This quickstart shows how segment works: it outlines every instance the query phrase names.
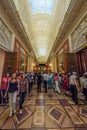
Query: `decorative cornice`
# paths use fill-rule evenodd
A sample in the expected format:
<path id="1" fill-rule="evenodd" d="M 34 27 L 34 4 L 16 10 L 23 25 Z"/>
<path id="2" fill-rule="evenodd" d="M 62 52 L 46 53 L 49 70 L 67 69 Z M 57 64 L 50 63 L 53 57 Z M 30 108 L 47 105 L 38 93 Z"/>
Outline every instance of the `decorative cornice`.
<path id="1" fill-rule="evenodd" d="M 56 39 L 54 44 L 53 51 L 56 51 L 57 52 L 60 47 L 68 37 L 75 26 L 81 18 L 81 17 L 84 13 L 85 11 L 86 13 L 87 7 L 87 1 L 85 0 L 72 0 L 69 7 L 67 11 L 64 19 L 58 34 L 57 35 Z"/>
<path id="2" fill-rule="evenodd" d="M 5 2 L 6 1 L 1 0 L 0 3 L 2 6 L 4 10 L 4 13 L 8 16 L 9 20 L 10 22 L 11 20 L 11 24 L 15 31 L 14 33 L 15 33 L 19 41 L 21 40 L 21 44 L 23 44 L 23 45 L 26 49 L 27 51 L 31 51 L 31 47 L 29 43 L 30 43 L 30 42 L 26 33 L 24 27 L 22 23 L 19 15 L 14 3 L 13 0 L 8 0 L 8 2 L 6 2 L 8 4 L 5 4 Z"/>

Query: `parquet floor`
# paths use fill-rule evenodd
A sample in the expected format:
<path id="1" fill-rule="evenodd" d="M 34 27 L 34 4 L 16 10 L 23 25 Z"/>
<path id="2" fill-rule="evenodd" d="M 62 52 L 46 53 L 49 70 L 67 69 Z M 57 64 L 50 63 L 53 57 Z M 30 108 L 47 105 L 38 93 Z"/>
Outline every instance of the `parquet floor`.
<path id="1" fill-rule="evenodd" d="M 0 128 L 3 129 L 7 129 L 11 130 L 15 129 L 26 130 L 87 130 L 87 106 L 84 102 L 84 99 L 82 95 L 80 93 L 79 96 L 79 105 L 75 105 L 71 98 L 71 97 L 68 96 L 64 94 L 59 94 L 54 92 L 46 93 L 44 93 L 43 89 L 41 93 L 37 93 L 36 90 L 35 85 L 31 93 L 32 94 L 27 95 L 25 101 L 23 105 L 23 113 L 21 114 L 19 114 L 19 110 L 18 101 L 17 99 L 17 111 L 10 119 L 9 116 L 9 106 L 8 104 L 4 106 L 0 105 Z"/>

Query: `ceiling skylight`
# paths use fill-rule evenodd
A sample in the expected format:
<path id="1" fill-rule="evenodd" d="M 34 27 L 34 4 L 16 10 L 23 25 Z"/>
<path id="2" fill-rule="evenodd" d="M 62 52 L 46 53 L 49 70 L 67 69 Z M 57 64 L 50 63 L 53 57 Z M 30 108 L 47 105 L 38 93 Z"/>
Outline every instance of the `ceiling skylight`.
<path id="1" fill-rule="evenodd" d="M 40 48 L 39 51 L 40 56 L 41 55 L 45 55 L 46 53 L 46 49 Z"/>
<path id="2" fill-rule="evenodd" d="M 29 43 L 29 48 L 32 47 L 33 51 L 34 52 L 38 63 L 46 63 L 48 59 L 50 54 L 51 54 L 53 48 L 53 44 L 55 47 L 56 41 L 57 43 L 56 39 L 59 33 L 60 27 L 62 28 L 63 25 L 62 24 L 63 20 L 66 15 L 66 12 L 70 4 L 71 0 L 11 0 L 14 1 L 18 14 L 20 17 L 20 19 L 25 29 L 25 31 L 27 35 L 30 42 Z M 31 46 L 30 44 L 31 42 Z"/>
<path id="3" fill-rule="evenodd" d="M 54 0 L 30 0 L 31 10 L 32 8 L 32 14 L 41 13 L 46 13 L 51 15 L 53 11 L 54 4 Z"/>

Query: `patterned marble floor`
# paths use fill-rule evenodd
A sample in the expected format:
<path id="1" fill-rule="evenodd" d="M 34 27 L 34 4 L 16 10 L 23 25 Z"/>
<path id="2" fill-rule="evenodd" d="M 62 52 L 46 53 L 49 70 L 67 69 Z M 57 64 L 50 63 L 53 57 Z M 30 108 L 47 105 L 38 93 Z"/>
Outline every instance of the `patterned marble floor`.
<path id="1" fill-rule="evenodd" d="M 10 119 L 9 116 L 9 106 L 8 104 L 4 106 L 0 105 L 0 129 L 7 129 L 11 130 L 15 129 L 26 130 L 87 130 L 87 106 L 84 102 L 84 98 L 80 93 L 79 96 L 79 105 L 75 105 L 70 96 L 68 96 L 67 92 L 64 94 L 60 94 L 52 92 L 46 93 L 44 93 L 43 89 L 41 93 L 37 93 L 36 90 L 35 85 L 34 88 L 31 94 L 27 95 L 25 101 L 23 105 L 23 113 L 21 114 L 19 114 L 19 110 L 18 101 L 17 99 L 17 111 Z"/>

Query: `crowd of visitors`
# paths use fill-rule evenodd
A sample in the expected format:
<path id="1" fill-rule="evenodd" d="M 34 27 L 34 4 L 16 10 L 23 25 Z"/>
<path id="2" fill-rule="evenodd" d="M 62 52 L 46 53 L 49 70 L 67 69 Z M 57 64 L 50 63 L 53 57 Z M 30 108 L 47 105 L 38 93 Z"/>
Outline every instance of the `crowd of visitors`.
<path id="1" fill-rule="evenodd" d="M 48 94 L 49 92 L 53 91 L 59 94 L 64 94 L 64 92 L 68 91 L 70 94 L 72 98 L 72 100 L 76 103 L 74 104 L 78 104 L 78 91 L 81 91 L 81 94 L 83 94 L 85 98 L 86 104 L 87 102 L 87 72 L 80 76 L 74 71 L 71 71 L 73 72 L 67 74 L 66 72 L 65 74 L 59 73 L 43 72 L 36 72 L 18 73 L 18 72 L 11 74 L 8 73 L 3 76 L 0 87 L 0 104 L 4 105 L 8 103 L 9 101 L 9 108 L 10 112 L 9 117 L 11 117 L 15 112 L 16 114 L 16 105 L 17 95 L 19 98 L 19 105 L 20 115 L 22 112 L 22 106 L 24 102 L 26 95 L 31 93 L 34 86 L 37 86 L 37 90 L 36 90 L 38 93 L 43 91 Z"/>

